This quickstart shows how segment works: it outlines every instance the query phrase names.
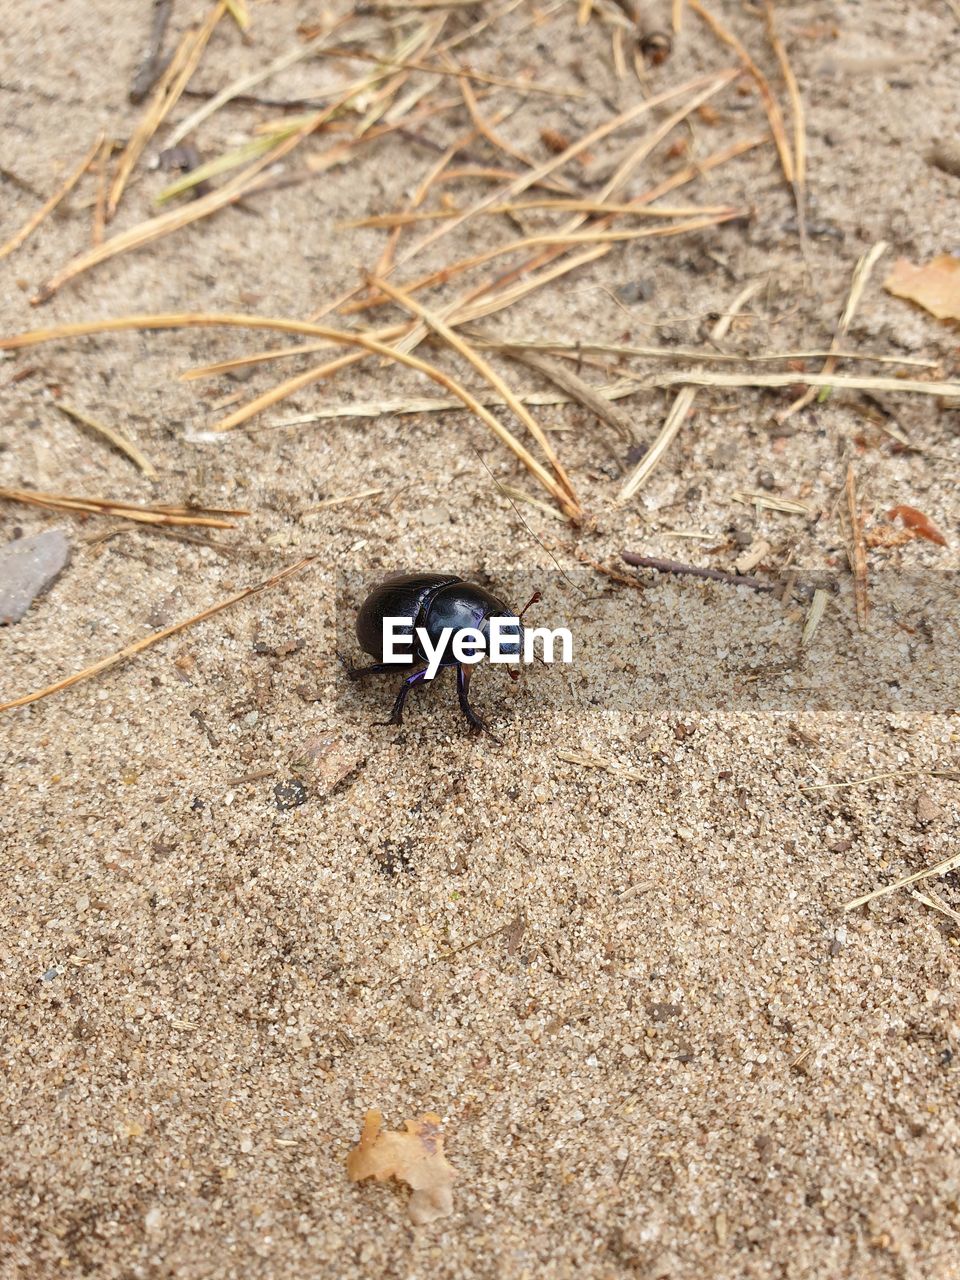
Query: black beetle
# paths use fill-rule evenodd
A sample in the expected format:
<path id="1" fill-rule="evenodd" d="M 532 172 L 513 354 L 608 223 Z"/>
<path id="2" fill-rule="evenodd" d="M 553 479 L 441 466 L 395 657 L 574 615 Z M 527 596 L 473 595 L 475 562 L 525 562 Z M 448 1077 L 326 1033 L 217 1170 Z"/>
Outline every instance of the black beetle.
<path id="1" fill-rule="evenodd" d="M 451 628 L 453 636 L 466 629 L 477 629 L 488 644 L 490 618 L 519 619 L 530 605 L 541 598 L 537 592 L 518 615 L 485 588 L 451 574 L 420 573 L 393 575 L 374 587 L 362 604 L 357 617 L 356 634 L 362 649 L 378 661 L 363 668 L 346 666 L 350 679 L 415 667 L 420 669 L 407 676 L 395 701 L 388 724 L 402 725 L 403 707 L 410 690 L 425 679 L 428 658 L 417 632 L 418 627 L 424 629 L 432 646 L 437 646 L 444 628 Z M 441 667 L 456 666 L 458 696 L 461 710 L 471 726 L 492 736 L 483 720 L 470 705 L 468 694 L 472 667 L 457 660 L 448 644 L 439 663 Z M 384 618 L 411 619 L 411 625 L 396 628 L 395 634 L 410 651 L 409 662 L 384 662 Z M 500 652 L 522 655 L 524 631 L 518 620 L 514 628 L 504 627 Z M 510 677 L 517 680 L 519 671 L 512 665 L 509 670 Z"/>

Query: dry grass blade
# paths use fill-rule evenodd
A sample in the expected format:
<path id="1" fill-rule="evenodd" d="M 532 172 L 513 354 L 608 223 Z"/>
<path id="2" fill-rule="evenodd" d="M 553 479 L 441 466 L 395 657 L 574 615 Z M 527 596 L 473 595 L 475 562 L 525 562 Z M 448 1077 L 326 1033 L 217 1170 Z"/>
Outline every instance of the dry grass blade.
<path id="1" fill-rule="evenodd" d="M 680 223 L 671 228 L 628 232 L 606 232 L 600 229 L 608 226 L 616 215 L 610 211 L 589 231 L 578 234 L 577 230 L 587 219 L 586 213 L 580 213 L 552 236 L 531 237 L 515 242 L 502 252 L 512 252 L 541 245 L 551 246 L 531 261 L 524 264 L 518 271 L 523 274 L 556 259 L 578 243 L 616 243 L 623 239 L 640 239 L 655 235 L 680 234 L 715 224 L 703 219 Z M 685 88 L 695 87 L 699 90 L 681 107 L 641 140 L 631 151 L 599 193 L 599 201 L 606 202 L 616 195 L 636 168 L 665 137 L 693 111 L 729 84 L 739 73 L 735 70 L 730 70 L 689 84 Z M 437 273 L 447 279 L 454 273 L 501 255 L 498 250 L 465 260 L 447 268 L 448 275 Z M 642 105 L 650 106 L 655 102 L 664 102 L 677 95 L 677 91 L 648 100 Z M 739 215 L 735 211 L 728 210 L 717 215 L 720 222 Z M 486 291 L 485 287 L 462 301 L 468 301 Z M 638 205 L 648 203 L 641 198 L 631 203 Z"/>
<path id="2" fill-rule="evenodd" d="M 938 361 L 888 355 L 865 351 L 798 350 L 756 353 L 736 353 L 720 352 L 707 347 L 652 347 L 598 342 L 582 339 L 574 341 L 514 338 L 510 337 L 490 342 L 493 346 L 558 354 L 578 360 L 589 354 L 609 354 L 620 356 L 727 363 L 784 363 L 810 359 L 822 359 L 831 354 L 846 360 L 927 368 L 938 368 Z M 275 355 L 292 354 L 311 349 L 309 345 L 276 350 Z"/>
<path id="3" fill-rule="evenodd" d="M 91 236 L 91 245 L 96 246 L 102 243 L 105 235 L 106 217 L 106 204 L 108 188 L 109 165 L 114 149 L 114 142 L 112 138 L 105 138 L 97 163 L 97 186 L 92 215 Z"/>
<path id="4" fill-rule="evenodd" d="M 94 160 L 104 143 L 104 135 L 101 131 L 93 145 L 63 183 L 54 193 L 27 221 L 17 232 L 0 247 L 0 260 L 17 250 L 73 188 Z"/>
<path id="5" fill-rule="evenodd" d="M 363 116 L 356 129 L 356 136 L 363 136 L 377 121 L 383 117 L 393 104 L 398 92 L 411 77 L 412 71 L 405 66 L 398 69 L 397 60 L 402 61 L 418 53 L 422 56 L 432 50 L 447 20 L 447 16 L 441 14 L 430 21 L 422 23 L 411 37 L 400 43 L 393 58 L 376 57 L 379 68 L 373 80 L 384 79 L 385 83 L 374 95 L 371 104 Z M 408 97 L 408 101 L 415 103 L 427 92 L 425 87 L 420 90 L 414 90 L 412 98 Z"/>
<path id="6" fill-rule="evenodd" d="M 858 509 L 855 475 L 852 463 L 849 462 L 846 475 L 845 492 L 848 519 L 850 523 L 848 549 L 848 556 L 854 579 L 855 606 L 858 625 L 861 631 L 866 630 L 869 610 L 867 557 L 862 518 Z"/>
<path id="7" fill-rule="evenodd" d="M 351 333 L 312 325 L 312 331 L 347 346 L 353 346 L 404 364 L 427 376 L 453 394 L 472 412 L 482 420 L 548 490 L 571 520 L 582 519 L 582 509 L 566 488 L 545 469 L 510 431 L 491 414 L 482 403 L 457 381 L 432 364 L 363 334 Z M 247 405 L 215 426 L 213 430 L 229 430 L 296 389 L 331 373 L 362 356 L 354 353 L 314 370 L 309 370 Z"/>
<path id="8" fill-rule="evenodd" d="M 225 0 L 226 7 L 239 28 L 241 32 L 246 32 L 252 24 L 247 7 L 247 0 Z"/>
<path id="9" fill-rule="evenodd" d="M 319 513 L 323 511 L 358 501 L 378 496 L 386 492 L 382 488 L 371 488 L 351 494 L 341 495 L 325 499 L 315 506 L 301 512 L 301 518 Z"/>
<path id="10" fill-rule="evenodd" d="M 121 518 L 140 523 L 165 527 L 194 526 L 213 528 L 236 528 L 235 522 L 220 518 L 225 515 L 238 516 L 249 515 L 248 511 L 241 509 L 226 509 L 192 508 L 162 504 L 143 506 L 110 499 L 86 498 L 11 488 L 0 488 L 0 499 L 60 511 L 77 512 Z"/>
<path id="11" fill-rule="evenodd" d="M 766 510 L 789 514 L 812 516 L 814 509 L 807 504 L 798 500 L 779 497 L 760 491 L 744 491 L 736 490 L 731 495 L 731 500 L 746 505 L 753 506 L 759 510 Z"/>
<path id="12" fill-rule="evenodd" d="M 239 591 L 193 616 L 163 629 L 152 633 L 72 675 L 36 691 L 0 704 L 0 712 L 27 705 L 62 691 L 97 675 L 143 652 L 154 645 L 195 625 L 206 620 L 239 602 L 274 586 L 307 567 L 316 558 L 311 556 L 302 559 L 257 584 Z"/>
<path id="13" fill-rule="evenodd" d="M 923 904 L 944 915 L 955 922 L 960 923 L 960 913 L 955 910 L 942 901 L 938 896 L 931 891 L 928 895 L 915 890 L 911 890 L 911 896 Z"/>
<path id="14" fill-rule="evenodd" d="M 533 82 L 513 79 L 477 72 L 461 65 L 446 66 L 424 63 L 415 59 L 396 58 L 354 48 L 335 48 L 319 51 L 321 56 L 339 59 L 374 62 L 391 72 L 398 70 L 424 72 L 432 75 L 464 78 L 481 83 L 514 90 L 522 93 L 562 99 L 586 99 L 589 95 L 583 91 L 570 89 L 565 90 L 555 89 Z"/>
<path id="15" fill-rule="evenodd" d="M 829 592 L 822 588 L 817 588 L 814 592 L 813 598 L 807 615 L 801 636 L 801 648 L 807 648 L 813 641 L 824 615 L 829 599 Z"/>
<path id="16" fill-rule="evenodd" d="M 844 911 L 850 911 L 866 904 L 876 899 L 908 886 L 920 880 L 944 876 L 960 865 L 960 854 L 953 854 L 934 866 L 909 875 L 862 896 L 852 900 L 844 905 Z"/>
<path id="17" fill-rule="evenodd" d="M 671 24 L 674 35 L 680 35 L 683 25 L 683 6 L 684 0 L 672 0 Z"/>
<path id="18" fill-rule="evenodd" d="M 462 401 L 453 397 L 411 397 L 342 402 L 318 406 L 308 413 L 265 424 L 256 429 L 275 430 L 316 424 L 338 418 L 361 418 L 451 411 L 463 409 Z M 574 402 L 571 396 L 561 392 L 540 392 L 531 390 L 520 394 L 518 398 L 527 406 L 536 406 L 566 404 Z M 610 400 L 626 398 L 637 393 L 634 383 L 621 382 L 591 389 L 594 393 Z M 501 396 L 484 396 L 481 402 L 488 408 L 504 407 L 505 402 Z M 704 538 L 710 539 L 715 535 L 704 533 Z"/>
<path id="19" fill-rule="evenodd" d="M 179 374 L 179 380 L 186 382 L 222 375 L 237 369 L 282 359 L 287 359 L 329 350 L 339 345 L 328 340 L 269 349 L 186 369 Z M 393 327 L 393 329 L 376 330 L 374 336 L 381 340 L 387 340 L 406 331 L 407 325 Z"/>
<path id="20" fill-rule="evenodd" d="M 519 487 L 497 481 L 498 490 L 512 501 L 522 502 L 533 507 L 551 518 L 562 522 L 566 517 L 556 508 L 528 494 Z"/>
<path id="21" fill-rule="evenodd" d="M 803 101 L 796 78 L 785 47 L 776 29 L 773 0 L 763 0 L 769 41 L 780 65 L 790 98 L 794 129 L 794 172 L 793 185 L 801 247 L 806 250 L 805 192 L 806 186 L 806 121 Z"/>
<path id="22" fill-rule="evenodd" d="M 279 130 L 250 140 L 231 150 L 220 155 L 182 175 L 160 191 L 155 198 L 155 203 L 160 205 L 208 181 L 245 164 L 268 152 L 296 130 L 292 128 Z"/>
<path id="23" fill-rule="evenodd" d="M 366 358 L 369 352 L 365 349 L 352 352 L 311 368 L 277 385 L 253 399 L 213 425 L 210 429 L 215 432 L 224 432 L 235 429 L 275 404 L 317 382 L 333 376 L 341 370 Z"/>
<path id="24" fill-rule="evenodd" d="M 590 147 L 671 99 L 718 81 L 717 74 L 700 76 L 637 104 L 609 120 L 571 144 L 564 152 L 552 157 L 537 168 L 520 175 L 505 188 L 492 192 L 458 216 L 423 237 L 398 258 L 397 266 L 405 265 L 435 242 L 492 205 L 510 201 L 531 187 L 538 185 Z M 310 318 L 315 319 L 332 311 L 340 309 L 361 292 L 361 285 L 314 313 Z M 426 331 L 422 325 L 414 331 L 413 346 L 421 341 Z"/>
<path id="25" fill-rule="evenodd" d="M 108 440 L 111 445 L 130 459 L 146 477 L 154 480 L 159 478 L 159 474 L 154 466 L 138 447 L 117 431 L 61 400 L 56 403 L 56 407 L 68 417 Z"/>
<path id="26" fill-rule="evenodd" d="M 394 301 L 421 320 L 469 363 L 505 400 L 515 415 L 519 419 L 542 448 L 559 481 L 575 505 L 578 506 L 572 485 L 542 428 L 501 377 L 480 354 L 437 315 L 412 299 L 404 292 L 381 279 L 371 277 L 371 284 L 387 294 Z"/>
<path id="27" fill-rule="evenodd" d="M 44 284 L 32 301 L 35 305 L 46 301 L 62 286 L 86 271 L 123 252 L 140 247 L 203 218 L 250 194 L 266 179 L 258 178 L 262 170 L 288 154 L 342 104 L 338 102 L 318 115 L 222 187 L 181 208 L 173 209 L 141 223 L 76 257 Z"/>
<path id="28" fill-rule="evenodd" d="M 839 349 L 847 334 L 874 266 L 889 246 L 881 240 L 858 260 L 852 278 L 850 292 L 843 312 L 831 344 L 831 349 L 821 371 L 825 375 L 832 373 L 836 367 L 839 357 Z M 778 420 L 781 424 L 796 412 L 808 405 L 817 395 L 816 388 L 810 387 L 778 416 Z"/>
<path id="29" fill-rule="evenodd" d="M 689 0 L 690 7 L 698 14 L 720 40 L 735 50 L 757 84 L 771 128 L 785 178 L 793 192 L 796 179 L 796 168 L 787 137 L 782 111 L 767 79 L 741 41 L 731 32 L 698 0 Z"/>
<path id="30" fill-rule="evenodd" d="M 493 124 L 485 119 L 480 110 L 476 97 L 469 81 L 466 77 L 460 76 L 459 85 L 463 99 L 475 129 L 496 150 L 500 151 L 530 168 L 535 168 L 535 163 L 531 158 L 512 146 L 495 132 Z"/>
<path id="31" fill-rule="evenodd" d="M 571 342 L 515 338 L 491 339 L 482 338 L 477 331 L 469 336 L 482 349 L 488 345 L 494 349 L 558 354 L 567 359 L 579 360 L 592 354 L 607 354 L 676 361 L 737 364 L 772 363 L 824 358 L 832 352 L 822 349 L 775 352 L 730 354 L 705 348 L 651 347 L 585 341 Z M 219 375 L 237 369 L 277 360 L 289 359 L 330 349 L 335 344 L 325 340 L 267 349 L 191 368 L 178 375 L 181 381 L 190 381 Z M 937 367 L 938 362 L 869 352 L 841 351 L 834 354 L 846 360 L 929 368 Z M 375 331 L 373 335 L 384 342 L 407 331 L 405 324 Z M 900 432 L 896 437 L 903 443 L 910 443 Z"/>
<path id="32" fill-rule="evenodd" d="M 800 791 L 836 790 L 869 785 L 882 781 L 926 775 L 960 781 L 960 772 L 955 771 L 925 768 L 912 768 L 888 771 L 857 778 L 834 782 L 804 784 L 799 787 Z"/>
<path id="33" fill-rule="evenodd" d="M 726 211 L 730 206 L 704 206 L 692 205 L 673 207 L 654 207 L 638 206 L 632 203 L 617 205 L 590 199 L 562 198 L 521 201 L 492 206 L 482 212 L 486 215 L 504 215 L 513 216 L 530 211 L 561 212 L 580 212 L 590 215 L 618 215 L 657 219 L 699 216 Z M 338 224 L 338 228 L 360 227 L 381 228 L 395 228 L 408 226 L 421 221 L 444 220 L 459 216 L 461 209 L 434 209 L 423 211 L 378 215 L 348 220 Z"/>
<path id="34" fill-rule="evenodd" d="M 323 42 L 329 39 L 332 32 L 324 32 L 281 55 L 265 66 L 261 67 L 229 84 L 212 98 L 205 102 L 173 129 L 167 140 L 167 147 L 173 147 L 196 130 L 201 123 L 231 100 L 316 52 Z"/>
<path id="35" fill-rule="evenodd" d="M 679 391 L 661 429 L 651 447 L 624 482 L 617 497 L 617 504 L 623 504 L 636 494 L 662 459 L 692 408 L 697 393 L 695 387 L 687 386 Z M 711 331 L 710 337 L 712 342 L 719 342 L 726 336 L 736 315 L 751 298 L 763 287 L 764 281 L 756 281 L 744 288 L 733 301 L 729 310 L 720 318 Z"/>
<path id="36" fill-rule="evenodd" d="M 733 159 L 767 143 L 769 139 L 767 134 L 759 134 L 733 143 L 712 153 L 704 158 L 688 165 L 633 199 L 633 204 L 648 204 L 668 193 L 695 180 L 703 178 L 706 174 Z"/>
<path id="37" fill-rule="evenodd" d="M 718 74 L 716 78 L 705 86 L 640 141 L 627 155 L 600 191 L 600 200 L 608 200 L 622 189 L 633 172 L 669 134 L 695 111 L 739 76 L 739 72 L 734 69 Z M 584 220 L 581 216 L 569 226 L 570 230 Z"/>
<path id="38" fill-rule="evenodd" d="M 456 323 L 475 320 L 502 310 L 547 284 L 605 255 L 614 247 L 601 245 L 545 270 L 539 276 L 527 276 L 531 272 L 565 254 L 564 246 L 550 249 L 504 274 L 487 279 L 469 294 L 453 317 Z M 709 170 L 761 144 L 765 138 L 752 138 L 726 147 L 706 158 L 695 166 L 690 166 L 629 202 L 638 206 L 647 204 L 661 195 L 702 175 Z M 597 226 L 603 226 L 608 219 L 601 219 Z"/>
<path id="39" fill-rule="evenodd" d="M 694 385 L 733 388 L 747 387 L 766 388 L 780 388 L 806 384 L 812 387 L 842 390 L 932 395 L 939 397 L 960 397 L 960 382 L 921 381 L 878 376 L 809 374 L 801 372 L 758 374 L 744 372 L 727 374 L 692 370 L 683 372 L 655 374 L 646 376 L 632 375 L 639 384 L 650 386 Z"/>
<path id="40" fill-rule="evenodd" d="M 513 347 L 505 343 L 497 343 L 497 348 L 513 361 L 533 370 L 568 394 L 569 399 L 579 404 L 615 430 L 626 442 L 633 442 L 635 438 L 632 419 L 565 365 L 533 352 Z M 481 335 L 487 345 L 491 341 L 487 335 Z"/>
<path id="41" fill-rule="evenodd" d="M 408 294 L 448 282 L 456 276 L 501 257 L 543 246 L 550 247 L 541 260 L 549 261 L 570 249 L 585 245 L 612 246 L 621 243 L 654 238 L 664 238 L 699 231 L 747 216 L 749 210 L 726 207 L 720 213 L 686 220 L 671 225 L 619 231 L 591 230 L 575 232 L 561 230 L 529 236 L 508 242 L 455 262 L 405 284 L 404 289 Z M 346 314 L 384 304 L 389 298 L 389 292 L 383 289 L 380 295 L 345 309 Z M 451 311 L 460 304 L 454 303 Z"/>
<path id="42" fill-rule="evenodd" d="M 336 332 L 309 322 L 285 318 L 240 313 L 173 312 L 135 314 L 92 321 L 69 323 L 44 329 L 34 330 L 5 338 L 0 335 L 0 350 L 15 351 L 50 342 L 111 332 L 156 330 L 190 328 L 230 327 L 271 330 L 308 336 L 326 336 Z"/>
<path id="43" fill-rule="evenodd" d="M 120 156 L 107 199 L 106 221 L 112 220 L 132 171 L 158 128 L 181 96 L 189 81 L 216 26 L 226 11 L 224 0 L 219 0 L 200 27 L 185 32 L 166 69 L 158 82 L 148 107 Z"/>
<path id="44" fill-rule="evenodd" d="M 471 129 L 468 133 L 455 140 L 442 154 L 420 182 L 402 217 L 416 219 L 420 207 L 427 197 L 434 184 L 441 176 L 462 146 L 468 145 L 476 136 L 476 129 Z M 397 222 L 394 226 L 378 261 L 376 274 L 385 275 L 392 269 L 395 259 L 396 250 L 400 240 L 405 223 Z"/>

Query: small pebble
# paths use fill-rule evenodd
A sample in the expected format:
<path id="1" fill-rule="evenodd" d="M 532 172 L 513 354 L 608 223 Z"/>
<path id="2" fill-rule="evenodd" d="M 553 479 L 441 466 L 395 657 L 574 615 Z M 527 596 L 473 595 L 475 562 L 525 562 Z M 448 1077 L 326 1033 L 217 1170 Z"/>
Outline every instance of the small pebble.
<path id="1" fill-rule="evenodd" d="M 960 141 L 949 139 L 944 139 L 936 143 L 926 157 L 929 163 L 942 171 L 960 179 Z"/>
<path id="2" fill-rule="evenodd" d="M 9 625 L 21 620 L 36 597 L 48 589 L 58 577 L 69 560 L 72 545 L 62 529 L 50 529 L 29 537 L 13 540 L 0 551 L 0 625 Z"/>
<path id="3" fill-rule="evenodd" d="M 616 290 L 617 297 L 624 303 L 631 304 L 648 301 L 654 296 L 655 286 L 652 280 L 648 278 L 642 278 L 635 281 L 631 281 L 619 286 Z"/>
<path id="4" fill-rule="evenodd" d="M 281 811 L 286 811 L 304 804 L 309 796 L 303 783 L 295 778 L 274 785 L 274 795 L 277 808 Z"/>

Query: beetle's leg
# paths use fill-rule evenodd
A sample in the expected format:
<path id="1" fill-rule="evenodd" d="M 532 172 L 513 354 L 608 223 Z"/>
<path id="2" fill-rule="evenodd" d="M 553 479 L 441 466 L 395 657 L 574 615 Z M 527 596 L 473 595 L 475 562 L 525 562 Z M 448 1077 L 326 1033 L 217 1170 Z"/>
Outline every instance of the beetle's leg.
<path id="1" fill-rule="evenodd" d="M 411 689 L 424 680 L 426 675 L 426 668 L 406 678 L 395 701 L 389 721 L 379 723 L 401 725 L 403 709 L 406 699 Z"/>
<path id="2" fill-rule="evenodd" d="M 470 704 L 468 694 L 472 668 L 462 663 L 457 665 L 457 685 L 459 702 L 461 711 L 472 727 L 486 734 L 494 740 L 498 745 L 502 745 L 499 740 L 492 734 L 483 720 L 474 710 Z"/>
<path id="3" fill-rule="evenodd" d="M 395 672 L 398 664 L 376 663 L 363 667 L 355 667 L 341 655 L 337 655 L 344 667 L 347 677 L 351 680 L 357 680 L 368 674 L 381 674 L 389 672 Z"/>

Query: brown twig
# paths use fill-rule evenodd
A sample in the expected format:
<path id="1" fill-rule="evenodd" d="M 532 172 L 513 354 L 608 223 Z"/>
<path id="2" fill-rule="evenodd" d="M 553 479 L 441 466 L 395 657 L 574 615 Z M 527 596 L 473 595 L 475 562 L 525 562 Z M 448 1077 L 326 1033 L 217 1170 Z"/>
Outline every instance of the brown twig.
<path id="1" fill-rule="evenodd" d="M 667 574 L 691 576 L 700 579 L 719 582 L 736 586 L 746 586 L 758 592 L 776 592 L 778 584 L 765 581 L 749 575 L 745 575 L 714 569 L 699 567 L 668 559 L 650 557 L 623 550 L 622 557 L 625 562 L 637 568 L 645 568 Z"/>
<path id="2" fill-rule="evenodd" d="M 270 588 L 310 565 L 316 557 L 308 556 L 255 585 L 244 589 L 211 606 L 192 617 L 150 634 L 72 675 L 36 691 L 0 704 L 0 712 L 27 705 L 69 688 L 90 678 L 137 655 L 156 644 L 205 620 L 241 601 Z"/>
<path id="3" fill-rule="evenodd" d="M 140 104 L 154 86 L 163 69 L 163 60 L 162 49 L 173 6 L 173 0 L 153 0 L 152 7 L 150 29 L 146 50 L 135 75 L 128 95 L 129 101 L 134 104 Z"/>
<path id="4" fill-rule="evenodd" d="M 868 567 L 862 517 L 858 510 L 855 475 L 852 463 L 848 463 L 845 485 L 847 512 L 850 524 L 848 544 L 848 557 L 854 580 L 855 607 L 858 625 L 861 631 L 866 630 L 869 610 L 868 587 Z"/>
<path id="5" fill-rule="evenodd" d="M 226 11 L 224 0 L 218 0 L 201 27 L 187 29 L 158 83 L 152 100 L 120 156 L 107 199 L 106 220 L 110 222 L 115 214 L 127 182 L 137 162 L 158 128 L 180 97 L 194 71 L 216 26 Z"/>

